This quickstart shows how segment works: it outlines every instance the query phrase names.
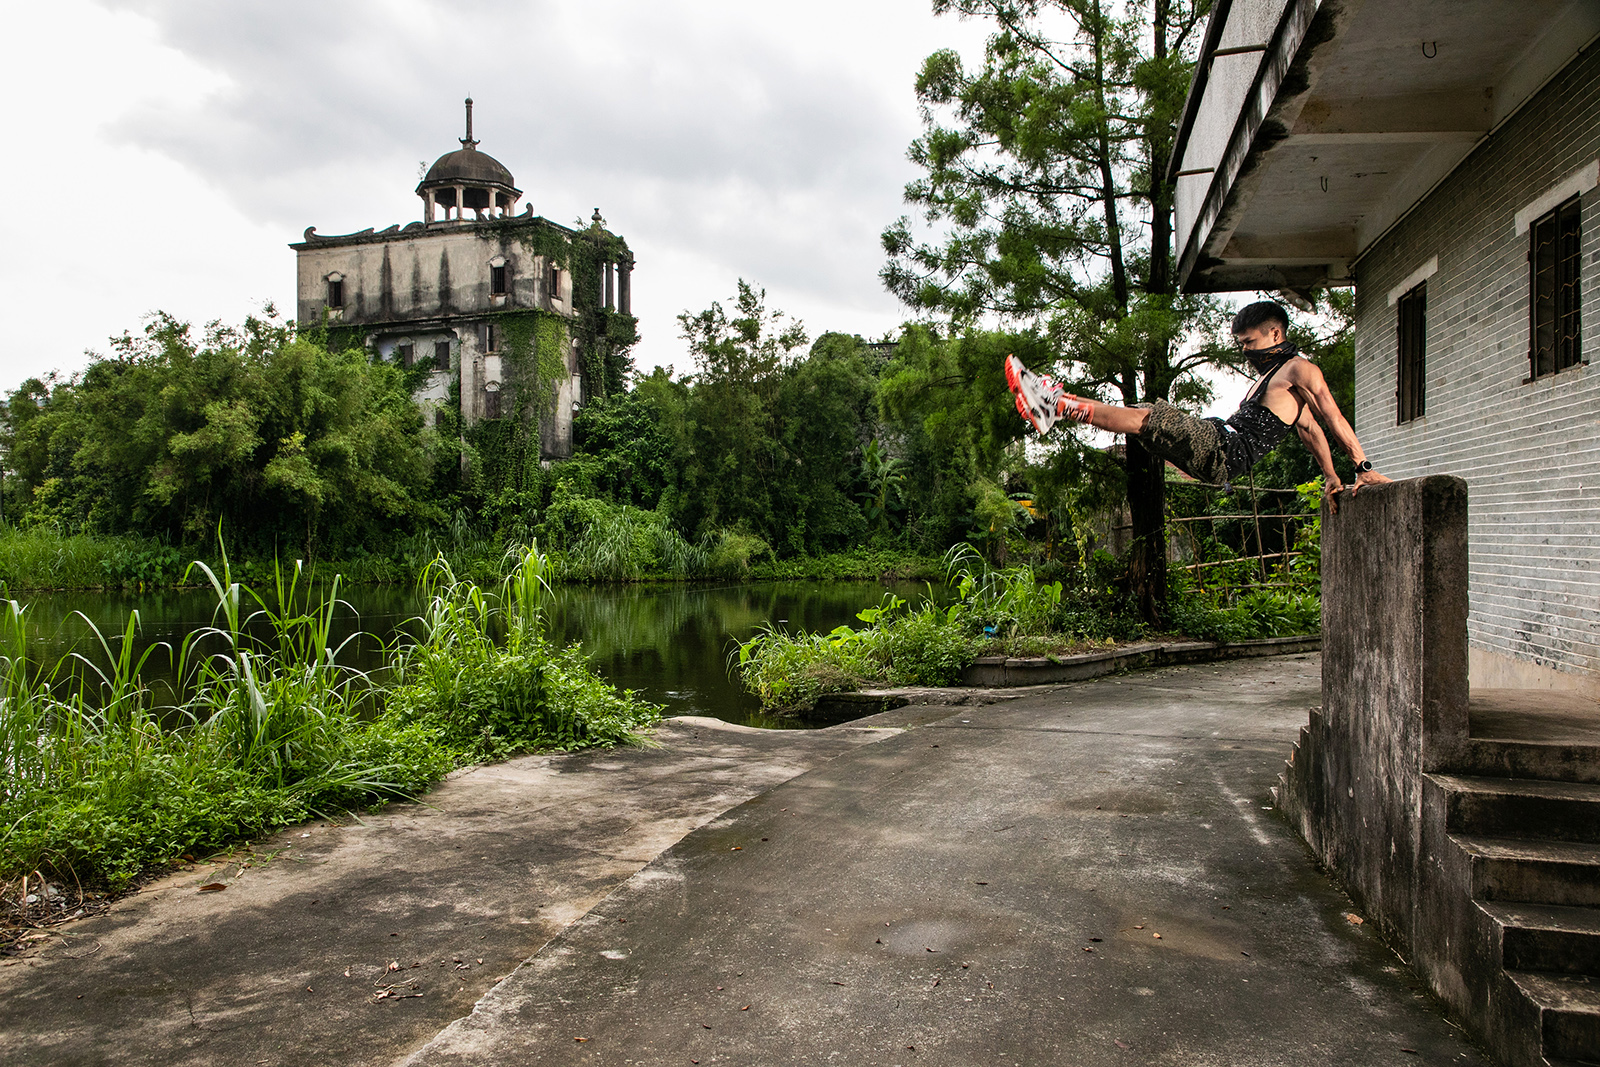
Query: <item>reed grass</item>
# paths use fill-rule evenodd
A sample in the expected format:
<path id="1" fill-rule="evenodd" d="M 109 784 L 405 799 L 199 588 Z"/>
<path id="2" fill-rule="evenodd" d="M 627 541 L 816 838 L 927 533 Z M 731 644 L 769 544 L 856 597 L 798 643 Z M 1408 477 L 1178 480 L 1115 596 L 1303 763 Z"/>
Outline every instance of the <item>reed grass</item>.
<path id="1" fill-rule="evenodd" d="M 32 661 L 27 609 L 17 600 L 0 601 L 0 877 L 42 870 L 71 881 L 120 888 L 154 865 L 185 852 L 203 852 L 277 826 L 384 800 L 415 796 L 457 765 L 485 756 L 626 742 L 655 721 L 660 709 L 614 689 L 591 672 L 578 649 L 552 647 L 542 629 L 549 562 L 533 546 L 508 555 L 497 594 L 457 577 L 441 555 L 423 571 L 432 594 L 417 644 L 393 646 L 384 681 L 340 663 L 344 644 L 331 640 L 341 580 L 319 586 L 300 565 L 277 566 L 261 591 L 238 581 L 224 552 L 219 566 L 192 565 L 216 598 L 212 623 L 173 648 L 160 643 L 133 657 L 139 614 L 131 612 L 124 633 L 107 637 L 85 618 L 93 639 L 91 655 L 74 652 L 49 665 Z M 180 682 L 178 692 L 159 694 L 144 680 L 152 656 L 171 656 Z"/>

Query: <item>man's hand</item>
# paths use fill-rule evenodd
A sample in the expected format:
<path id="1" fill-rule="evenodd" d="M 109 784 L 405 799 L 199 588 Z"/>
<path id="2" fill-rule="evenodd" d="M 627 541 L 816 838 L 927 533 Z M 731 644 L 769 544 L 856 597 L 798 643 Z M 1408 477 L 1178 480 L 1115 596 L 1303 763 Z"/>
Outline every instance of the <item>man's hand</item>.
<path id="1" fill-rule="evenodd" d="M 1337 478 L 1324 478 L 1324 491 L 1331 514 L 1338 514 L 1338 495 L 1344 487 Z"/>
<path id="2" fill-rule="evenodd" d="M 1391 483 L 1391 479 L 1379 473 L 1375 469 L 1358 473 L 1352 491 L 1353 496 L 1362 486 L 1366 486 Z"/>

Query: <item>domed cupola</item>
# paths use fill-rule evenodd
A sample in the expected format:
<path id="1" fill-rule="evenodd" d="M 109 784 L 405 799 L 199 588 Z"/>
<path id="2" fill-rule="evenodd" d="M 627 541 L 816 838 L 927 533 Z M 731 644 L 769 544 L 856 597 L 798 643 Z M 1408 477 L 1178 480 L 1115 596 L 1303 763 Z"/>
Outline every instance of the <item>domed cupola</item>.
<path id="1" fill-rule="evenodd" d="M 512 215 L 522 194 L 515 186 L 511 171 L 491 156 L 477 150 L 478 141 L 473 139 L 472 122 L 473 101 L 466 98 L 466 137 L 459 139 L 463 147 L 441 156 L 430 168 L 416 190 L 425 203 L 425 222 L 458 221 L 466 218 L 465 211 L 472 211 L 476 219 L 500 218 Z M 435 217 L 439 208 L 443 211 L 442 219 Z"/>

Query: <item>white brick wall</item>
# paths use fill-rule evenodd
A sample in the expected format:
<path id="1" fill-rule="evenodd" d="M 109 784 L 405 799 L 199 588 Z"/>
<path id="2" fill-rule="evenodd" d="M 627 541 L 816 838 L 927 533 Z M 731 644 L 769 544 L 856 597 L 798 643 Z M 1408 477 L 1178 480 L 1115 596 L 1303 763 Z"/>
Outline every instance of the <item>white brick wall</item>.
<path id="1" fill-rule="evenodd" d="M 1447 472 L 1467 479 L 1470 495 L 1469 635 L 1474 649 L 1571 674 L 1600 675 L 1600 188 L 1582 195 L 1582 356 L 1592 364 L 1529 383 L 1529 235 L 1513 233 L 1516 213 L 1582 165 L 1600 157 L 1600 52 L 1598 48 L 1578 57 L 1358 263 L 1355 429 L 1380 471 L 1397 478 Z M 1396 308 L 1386 303 L 1387 292 L 1436 254 L 1439 270 L 1427 281 L 1426 418 L 1396 426 Z"/>

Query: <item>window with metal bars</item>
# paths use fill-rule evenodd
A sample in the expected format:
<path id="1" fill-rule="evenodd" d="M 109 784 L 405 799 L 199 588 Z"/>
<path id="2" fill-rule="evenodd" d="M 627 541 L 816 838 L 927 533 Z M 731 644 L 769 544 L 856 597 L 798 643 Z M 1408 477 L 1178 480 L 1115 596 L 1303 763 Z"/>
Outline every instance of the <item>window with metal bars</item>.
<path id="1" fill-rule="evenodd" d="M 1398 361 L 1397 424 L 1409 422 L 1425 415 L 1426 281 L 1403 294 L 1397 302 Z"/>
<path id="2" fill-rule="evenodd" d="M 508 283 L 507 266 L 491 266 L 491 295 L 506 295 L 508 291 Z"/>
<path id="3" fill-rule="evenodd" d="M 397 346 L 397 357 L 401 367 L 410 368 L 415 364 L 415 349 L 413 343 L 402 343 Z"/>
<path id="4" fill-rule="evenodd" d="M 344 304 L 344 289 L 342 279 L 329 278 L 327 284 L 326 305 L 330 308 L 342 308 Z"/>
<path id="5" fill-rule="evenodd" d="M 1530 226 L 1531 244 L 1529 253 L 1531 284 L 1530 333 L 1530 381 L 1582 363 L 1580 343 L 1580 268 L 1581 248 L 1580 199 L 1573 197 L 1536 221 Z"/>
<path id="6" fill-rule="evenodd" d="M 443 370 L 448 370 L 450 366 L 450 341 L 435 341 L 434 346 L 434 369 Z"/>

